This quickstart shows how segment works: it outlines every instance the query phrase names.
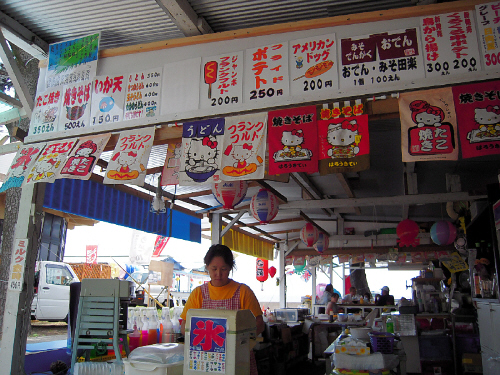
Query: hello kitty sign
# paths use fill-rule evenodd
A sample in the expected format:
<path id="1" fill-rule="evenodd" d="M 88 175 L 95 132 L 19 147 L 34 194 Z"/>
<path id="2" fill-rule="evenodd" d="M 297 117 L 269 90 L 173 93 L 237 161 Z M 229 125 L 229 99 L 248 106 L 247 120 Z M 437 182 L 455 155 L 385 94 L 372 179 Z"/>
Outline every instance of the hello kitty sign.
<path id="1" fill-rule="evenodd" d="M 342 117 L 336 119 L 322 120 L 318 120 L 318 134 L 320 142 L 319 169 L 321 175 L 332 173 L 336 173 L 355 172 L 365 170 L 369 168 L 369 144 L 368 121 L 368 115 L 358 115 L 360 116 Z"/>
<path id="2" fill-rule="evenodd" d="M 316 110 L 315 106 L 309 106 L 307 107 L 293 108 L 282 110 L 269 112 L 268 121 L 269 174 L 271 175 L 295 172 L 299 172 L 314 173 L 318 171 L 318 142 L 316 116 Z"/>
<path id="3" fill-rule="evenodd" d="M 500 81 L 493 81 L 469 85 L 457 86 L 452 88 L 459 132 L 462 157 L 465 158 L 496 154 L 500 154 Z"/>

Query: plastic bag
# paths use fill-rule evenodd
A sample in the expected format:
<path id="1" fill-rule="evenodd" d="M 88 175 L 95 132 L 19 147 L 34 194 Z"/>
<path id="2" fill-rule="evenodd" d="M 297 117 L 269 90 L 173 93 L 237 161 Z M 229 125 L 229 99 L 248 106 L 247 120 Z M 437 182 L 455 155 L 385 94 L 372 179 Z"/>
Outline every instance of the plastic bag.
<path id="1" fill-rule="evenodd" d="M 136 348 L 130 353 L 129 360 L 136 361 L 159 364 L 172 364 L 184 361 L 184 345 L 175 343 L 164 343 L 158 344 L 144 346 Z"/>

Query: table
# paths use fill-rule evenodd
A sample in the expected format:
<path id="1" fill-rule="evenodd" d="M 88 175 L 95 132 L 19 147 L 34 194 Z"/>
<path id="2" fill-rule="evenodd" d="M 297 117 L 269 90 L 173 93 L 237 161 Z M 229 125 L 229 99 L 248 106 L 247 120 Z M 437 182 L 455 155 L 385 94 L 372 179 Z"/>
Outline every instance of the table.
<path id="1" fill-rule="evenodd" d="M 338 304 L 339 309 L 343 307 L 346 312 L 349 312 L 349 309 L 361 309 L 363 316 L 365 316 L 365 310 L 368 309 L 370 310 L 377 309 L 379 310 L 379 315 L 381 315 L 383 309 L 397 309 L 397 306 L 379 306 L 372 304 Z"/>

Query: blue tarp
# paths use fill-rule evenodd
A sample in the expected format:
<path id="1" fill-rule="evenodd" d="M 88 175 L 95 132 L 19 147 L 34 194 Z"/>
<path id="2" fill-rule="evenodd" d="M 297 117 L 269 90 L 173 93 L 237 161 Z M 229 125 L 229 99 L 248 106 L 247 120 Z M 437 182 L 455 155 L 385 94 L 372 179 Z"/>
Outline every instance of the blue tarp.
<path id="1" fill-rule="evenodd" d="M 44 207 L 75 215 L 119 225 L 168 237 L 172 237 L 193 242 L 201 243 L 201 220 L 196 217 L 174 210 L 170 216 L 170 209 L 164 214 L 158 214 L 150 212 L 151 202 L 105 185 L 88 180 L 59 179 L 52 184 L 46 184 Z"/>

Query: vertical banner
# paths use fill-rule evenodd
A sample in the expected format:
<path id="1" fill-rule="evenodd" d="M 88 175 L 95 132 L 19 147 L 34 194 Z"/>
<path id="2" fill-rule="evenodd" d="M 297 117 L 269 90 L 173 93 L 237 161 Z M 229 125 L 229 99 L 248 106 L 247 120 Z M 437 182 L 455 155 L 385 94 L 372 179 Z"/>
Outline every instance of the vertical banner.
<path id="1" fill-rule="evenodd" d="M 152 257 L 159 257 L 166 246 L 170 238 L 171 237 L 166 237 L 158 235 L 156 238 L 153 252 Z"/>
<path id="2" fill-rule="evenodd" d="M 63 100 L 63 94 L 62 87 L 61 86 L 48 89 L 42 94 L 37 95 L 35 99 L 35 109 L 34 107 L 29 130 L 29 136 L 59 131 L 59 127 L 61 112 L 61 104 Z"/>
<path id="3" fill-rule="evenodd" d="M 319 170 L 321 175 L 333 173 L 338 173 L 355 172 L 365 170 L 369 168 L 369 146 L 368 115 L 362 115 L 350 117 L 318 121 L 318 133 L 320 146 L 319 165 Z"/>
<path id="4" fill-rule="evenodd" d="M 485 67 L 486 71 L 498 70 L 500 63 L 500 19 L 499 15 L 500 9 L 500 1 L 496 1 L 475 6 L 476 13 L 477 27 L 479 34 L 480 45 L 482 54 L 484 59 Z"/>
<path id="5" fill-rule="evenodd" d="M 421 28 L 421 36 L 424 54 L 425 71 L 426 77 L 435 77 L 451 75 L 464 74 L 481 70 L 479 53 L 475 23 L 471 11 L 464 11 L 439 15 L 422 17 L 420 20 Z"/>
<path id="6" fill-rule="evenodd" d="M 100 33 L 94 34 L 75 39 L 49 45 L 49 57 L 48 66 L 45 79 L 46 87 L 48 88 L 56 86 L 92 80 L 96 73 L 99 45 Z"/>
<path id="7" fill-rule="evenodd" d="M 153 243 L 152 234 L 137 230 L 133 230 L 131 238 L 130 247 L 129 260 L 131 264 L 136 265 L 149 265 L 150 263 L 153 250 Z"/>
<path id="8" fill-rule="evenodd" d="M 17 239 L 14 241 L 14 245 L 11 257 L 11 261 L 10 272 L 8 283 L 8 289 L 12 291 L 17 291 L 21 292 L 23 287 L 25 266 L 26 259 L 26 255 L 28 244 L 28 239 Z"/>
<path id="9" fill-rule="evenodd" d="M 269 112 L 268 117 L 268 140 L 269 162 L 269 174 L 272 175 L 285 173 L 298 172 L 314 173 L 318 171 L 318 140 L 316 118 L 316 106 L 309 106 L 307 107 L 293 108 L 282 110 Z"/>
<path id="10" fill-rule="evenodd" d="M 61 119 L 59 125 L 59 130 L 62 131 L 71 130 L 71 129 L 88 127 L 90 125 L 91 99 L 91 90 L 92 82 L 79 82 L 81 83 L 72 84 L 64 87 L 63 93 L 64 96 L 61 111 Z"/>
<path id="11" fill-rule="evenodd" d="M 49 142 L 38 156 L 32 167 L 27 174 L 26 183 L 31 184 L 39 182 L 44 182 L 53 183 L 58 177 L 58 172 L 63 166 L 69 154 L 77 142 L 77 139 L 66 140 Z"/>
<path id="12" fill-rule="evenodd" d="M 0 193 L 5 191 L 13 187 L 21 187 L 24 181 L 26 176 L 32 168 L 37 159 L 38 155 L 45 145 L 45 142 L 40 144 L 28 145 L 22 145 L 18 151 L 8 171 L 4 182 L 0 188 Z"/>
<path id="13" fill-rule="evenodd" d="M 431 160 L 458 160 L 457 130 L 455 110 L 451 87 L 438 89 L 404 93 L 399 96 L 399 106 L 401 122 L 401 136 L 402 162 L 409 162 Z"/>
<path id="14" fill-rule="evenodd" d="M 183 123 L 182 150 L 182 155 L 179 173 L 179 185 L 195 185 L 205 183 L 218 182 L 220 178 L 221 157 L 223 148 L 223 140 L 225 132 L 225 122 L 224 118 L 217 118 L 191 122 Z"/>
<path id="15" fill-rule="evenodd" d="M 93 168 L 97 162 L 108 141 L 111 136 L 111 132 L 106 134 L 96 135 L 79 138 L 77 144 L 72 150 L 62 168 L 58 173 L 57 178 L 64 178 L 88 180 L 92 173 Z"/>
<path id="16" fill-rule="evenodd" d="M 456 86 L 452 88 L 458 124 L 462 157 L 467 158 L 496 154 L 500 154 L 500 80 L 495 81 L 485 82 L 475 84 Z"/>
<path id="17" fill-rule="evenodd" d="M 229 109 L 232 106 L 241 105 L 243 101 L 243 52 L 235 52 L 217 56 L 207 57 L 202 58 L 203 76 L 203 80 L 200 87 L 200 100 L 201 108 L 212 108 L 221 107 Z"/>
<path id="18" fill-rule="evenodd" d="M 85 263 L 90 264 L 97 264 L 97 253 L 98 245 L 86 245 L 86 259 Z"/>
<path id="19" fill-rule="evenodd" d="M 146 174 L 147 165 L 154 139 L 155 127 L 148 127 L 139 129 L 121 132 L 111 158 L 108 163 L 108 167 L 103 182 L 105 184 L 133 184 L 143 186 Z"/>
<path id="20" fill-rule="evenodd" d="M 226 129 L 223 141 L 223 152 L 221 164 L 221 179 L 225 181 L 256 179 L 264 179 L 266 143 L 266 133 L 267 113 L 257 113 L 245 115 L 228 117 L 226 119 Z"/>
<path id="21" fill-rule="evenodd" d="M 306 95 L 321 92 L 335 92 L 338 88 L 338 65 L 336 59 L 337 54 L 335 34 L 330 34 L 290 41 L 289 53 L 290 59 L 290 90 L 292 95 Z"/>
<path id="22" fill-rule="evenodd" d="M 344 39 L 341 40 L 341 49 L 340 88 L 345 89 L 367 86 L 373 86 L 384 87 L 403 82 L 424 78 L 425 74 L 421 55 L 419 51 L 417 29 L 412 29 L 393 31 L 387 33 L 370 35 Z"/>
<path id="23" fill-rule="evenodd" d="M 95 77 L 93 86 L 91 112 L 91 126 L 102 125 L 123 121 L 125 93 L 125 84 L 123 75 L 115 75 L 113 76 L 101 76 Z"/>
<path id="24" fill-rule="evenodd" d="M 182 142 L 174 143 L 168 144 L 166 156 L 161 178 L 161 186 L 175 185 L 179 185 L 179 174 L 181 162 L 182 150 Z"/>
<path id="25" fill-rule="evenodd" d="M 288 42 L 284 42 L 275 44 L 246 50 L 245 69 L 245 91 L 244 96 L 246 102 L 257 102 L 261 103 L 271 102 L 275 99 L 282 96 L 289 97 L 288 50 Z"/>
<path id="26" fill-rule="evenodd" d="M 157 69 L 152 69 L 129 74 L 127 82 L 127 87 L 125 105 L 124 120 L 138 119 L 142 118 L 153 117 L 160 113 L 160 99 L 162 76 L 162 68 L 155 68 Z"/>

